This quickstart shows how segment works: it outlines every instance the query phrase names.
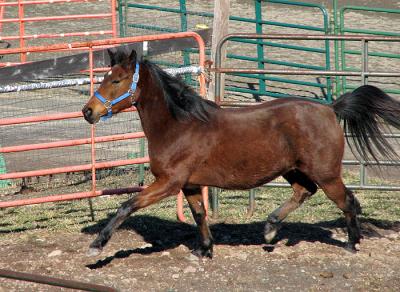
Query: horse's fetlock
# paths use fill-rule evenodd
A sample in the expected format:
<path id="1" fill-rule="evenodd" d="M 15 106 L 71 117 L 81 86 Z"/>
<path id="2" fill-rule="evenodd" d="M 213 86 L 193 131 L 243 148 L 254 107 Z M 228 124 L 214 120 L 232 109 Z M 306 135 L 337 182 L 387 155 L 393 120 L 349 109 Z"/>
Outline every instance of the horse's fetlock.
<path id="1" fill-rule="evenodd" d="M 265 240 L 267 243 L 271 243 L 275 237 L 280 227 L 280 224 L 276 223 L 271 223 L 267 221 L 267 222 L 264 229 L 264 236 Z"/>
<path id="2" fill-rule="evenodd" d="M 267 219 L 267 223 L 274 224 L 278 224 L 280 221 L 277 215 L 273 214 L 270 214 Z"/>
<path id="3" fill-rule="evenodd" d="M 213 242 L 214 242 L 212 238 L 208 237 L 208 238 L 203 239 L 202 244 L 203 247 L 209 248 L 213 246 Z"/>

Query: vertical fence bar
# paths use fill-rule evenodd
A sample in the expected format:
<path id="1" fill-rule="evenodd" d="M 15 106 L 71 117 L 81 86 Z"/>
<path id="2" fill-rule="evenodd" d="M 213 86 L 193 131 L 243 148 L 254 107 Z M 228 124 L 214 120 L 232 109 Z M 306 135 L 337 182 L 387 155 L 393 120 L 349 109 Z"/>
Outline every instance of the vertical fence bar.
<path id="1" fill-rule="evenodd" d="M 345 45 L 346 47 L 346 42 L 345 40 L 341 40 L 340 43 L 340 52 L 341 64 L 341 68 L 343 71 L 347 70 L 346 65 L 346 55 L 345 50 L 346 52 Z M 340 10 L 340 22 L 338 30 L 340 35 L 344 35 L 344 15 L 343 10 Z M 347 91 L 347 83 L 346 76 L 342 76 L 341 79 L 341 92 L 343 92 L 343 93 Z"/>
<path id="2" fill-rule="evenodd" d="M 112 35 L 115 39 L 118 35 L 117 32 L 117 28 L 116 11 L 116 0 L 111 0 L 111 19 L 112 31 Z M 118 6 L 119 8 L 119 5 Z"/>
<path id="3" fill-rule="evenodd" d="M 24 37 L 25 33 L 25 26 L 23 18 L 24 18 L 24 4 L 22 0 L 18 0 L 18 9 L 19 27 L 19 39 L 20 47 L 23 48 L 25 47 L 25 41 Z M 21 52 L 20 57 L 21 62 L 26 62 L 26 53 L 22 53 Z"/>
<path id="4" fill-rule="evenodd" d="M 140 164 L 139 167 L 139 186 L 143 186 L 144 184 L 145 166 L 145 164 Z M 139 155 L 140 157 L 144 157 L 145 155 L 145 140 L 146 139 L 142 138 L 139 140 L 140 146 L 140 153 Z"/>
<path id="5" fill-rule="evenodd" d="M 95 126 L 93 123 L 91 126 L 91 152 L 92 174 L 92 192 L 94 196 L 96 192 L 96 160 L 95 139 Z M 94 72 L 93 68 L 94 64 L 93 59 L 93 49 L 91 45 L 89 48 L 89 62 L 90 78 L 91 82 L 90 83 L 90 95 L 93 96 L 94 92 Z M 93 206 L 92 200 L 90 197 L 88 200 L 90 209 L 91 217 L 93 221 L 95 220 Z"/>
<path id="6" fill-rule="evenodd" d="M 366 172 L 366 168 L 365 161 L 360 161 L 360 186 L 361 188 L 365 187 L 365 186 L 367 183 Z"/>
<path id="7" fill-rule="evenodd" d="M 368 72 L 368 57 L 369 59 L 368 52 L 368 41 L 364 39 L 363 39 L 361 43 L 362 47 L 361 50 L 362 66 L 361 71 L 362 69 L 362 81 L 363 85 L 367 85 L 368 83 L 368 75 L 365 73 Z M 365 161 L 360 161 L 360 186 L 363 187 L 367 184 L 366 168 Z"/>
<path id="8" fill-rule="evenodd" d="M 255 2 L 255 6 L 256 28 L 256 32 L 257 34 L 261 34 L 263 33 L 262 22 L 262 0 L 256 0 Z M 258 65 L 258 69 L 264 69 L 264 46 L 262 40 L 258 39 L 257 42 L 257 51 Z M 260 74 L 259 77 L 259 92 L 265 92 L 266 90 L 265 81 L 262 74 Z"/>
<path id="9" fill-rule="evenodd" d="M 3 174 L 7 173 L 6 163 L 4 158 L 1 152 L 0 154 L 0 175 Z M 11 185 L 11 181 L 9 180 L 0 180 L 0 188 L 3 188 L 8 186 Z M 1 149 L 1 144 L 0 147 Z"/>
<path id="10" fill-rule="evenodd" d="M 212 216 L 214 219 L 218 218 L 219 210 L 219 199 L 220 189 L 216 188 L 217 187 L 212 187 L 211 190 L 211 197 L 210 195 L 211 201 Z"/>
<path id="11" fill-rule="evenodd" d="M 128 13 L 128 0 L 124 0 L 124 13 L 125 17 L 124 18 L 123 25 L 124 37 L 126 37 L 128 33 L 127 34 L 128 25 L 127 21 Z"/>
<path id="12" fill-rule="evenodd" d="M 333 31 L 334 35 L 339 35 L 340 33 L 338 19 L 338 5 L 337 0 L 333 0 L 333 20 L 334 18 L 333 25 Z M 340 70 L 340 64 L 339 57 L 340 59 L 339 48 L 339 40 L 334 40 L 334 54 L 335 70 L 338 71 Z M 335 93 L 337 99 L 341 94 L 341 77 L 336 75 L 335 80 L 336 83 L 335 88 Z"/>
<path id="13" fill-rule="evenodd" d="M 127 28 L 126 19 L 128 16 L 128 5 L 127 0 L 118 0 L 118 7 L 119 25 L 119 36 L 122 37 L 126 37 L 126 32 Z"/>
<path id="14" fill-rule="evenodd" d="M 187 21 L 187 13 L 186 0 L 179 0 L 180 10 L 180 16 L 181 26 L 180 30 L 183 32 L 188 30 Z M 189 66 L 190 64 L 190 53 L 187 51 L 189 50 L 184 50 L 183 53 L 183 60 L 184 66 Z M 188 84 L 190 84 L 191 80 L 191 78 L 190 74 L 185 74 L 185 82 Z"/>
<path id="15" fill-rule="evenodd" d="M 364 39 L 362 41 L 362 80 L 363 85 L 367 85 L 368 83 L 368 75 L 364 73 L 368 72 L 368 57 L 369 59 L 368 53 L 369 55 L 368 48 L 368 41 Z"/>
<path id="16" fill-rule="evenodd" d="M 209 187 L 207 186 L 202 186 L 201 189 L 202 197 L 203 201 L 203 205 L 206 213 L 206 218 L 208 218 L 209 202 Z"/>
<path id="17" fill-rule="evenodd" d="M 121 37 L 125 37 L 126 34 L 125 29 L 125 25 L 126 13 L 125 15 L 126 10 L 124 11 L 123 7 L 126 7 L 126 1 L 128 0 L 118 0 L 118 9 L 119 27 L 119 36 Z"/>
<path id="18" fill-rule="evenodd" d="M 255 201 L 256 189 L 253 189 L 249 190 L 249 204 L 247 212 L 247 216 L 249 217 L 253 216 L 255 209 Z"/>
<path id="19" fill-rule="evenodd" d="M 330 43 L 329 39 L 324 41 L 325 49 L 325 67 L 327 70 L 331 70 L 331 58 L 330 60 L 331 54 Z M 327 88 L 326 93 L 326 98 L 328 103 L 332 103 L 332 89 L 333 91 L 332 84 L 332 76 L 327 76 L 326 79 L 326 84 Z M 325 33 L 327 36 L 330 32 L 329 18 L 325 13 L 324 16 L 324 27 Z"/>
<path id="20" fill-rule="evenodd" d="M 230 0 L 222 0 L 214 2 L 214 16 L 212 26 L 211 51 L 211 61 L 215 63 L 216 57 L 215 53 L 218 43 L 224 36 L 228 34 L 229 29 L 230 11 Z M 219 92 L 218 99 L 214 91 L 215 89 L 215 74 L 211 73 L 209 77 L 210 81 L 208 89 L 208 96 L 203 96 L 207 99 L 214 101 L 218 103 L 219 96 L 224 96 L 224 76 L 220 76 L 220 86 L 221 90 Z M 226 52 L 226 45 L 221 51 L 221 64 L 223 64 L 227 57 Z"/>
<path id="21" fill-rule="evenodd" d="M 186 4 L 186 0 L 179 0 L 180 10 L 181 29 L 181 31 L 187 31 L 187 13 Z"/>
<path id="22" fill-rule="evenodd" d="M 0 9 L 0 20 L 2 20 L 4 16 L 5 8 L 7 6 L 1 6 Z M 1 21 L 0 23 L 0 34 L 2 31 L 2 27 L 3 23 Z M 0 0 L 0 3 L 4 3 L 5 0 Z"/>

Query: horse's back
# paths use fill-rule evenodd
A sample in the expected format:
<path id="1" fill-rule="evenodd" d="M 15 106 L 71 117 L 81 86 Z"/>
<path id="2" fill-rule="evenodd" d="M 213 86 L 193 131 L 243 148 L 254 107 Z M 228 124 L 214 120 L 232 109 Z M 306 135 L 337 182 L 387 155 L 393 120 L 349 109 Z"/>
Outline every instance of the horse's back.
<path id="1" fill-rule="evenodd" d="M 260 134 L 272 134 L 277 137 L 283 136 L 293 138 L 295 138 L 301 135 L 307 138 L 315 139 L 319 136 L 333 135 L 338 134 L 342 135 L 342 131 L 337 122 L 335 114 L 331 107 L 320 103 L 292 98 L 278 99 L 258 105 L 250 107 L 235 109 L 226 109 L 220 112 L 219 124 L 223 124 L 224 132 L 228 129 L 237 134 L 243 135 L 251 129 Z"/>

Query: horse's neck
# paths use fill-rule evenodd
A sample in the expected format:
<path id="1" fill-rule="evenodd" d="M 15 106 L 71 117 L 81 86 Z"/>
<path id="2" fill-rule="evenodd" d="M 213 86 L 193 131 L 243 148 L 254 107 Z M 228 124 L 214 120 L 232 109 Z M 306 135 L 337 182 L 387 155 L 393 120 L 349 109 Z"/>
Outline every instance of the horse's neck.
<path id="1" fill-rule="evenodd" d="M 138 110 L 141 121 L 142 127 L 145 134 L 148 139 L 156 138 L 159 139 L 163 136 L 168 134 L 169 130 L 175 128 L 177 122 L 172 116 L 167 107 L 167 105 L 164 99 L 162 91 L 150 76 L 143 76 L 150 82 L 141 88 L 141 97 L 138 106 Z"/>
<path id="2" fill-rule="evenodd" d="M 143 130 L 148 138 L 154 133 L 158 133 L 159 134 L 163 133 L 171 122 L 172 117 L 171 117 L 165 104 L 163 101 L 157 101 L 153 100 L 150 102 L 142 103 L 138 108 L 140 118 Z"/>

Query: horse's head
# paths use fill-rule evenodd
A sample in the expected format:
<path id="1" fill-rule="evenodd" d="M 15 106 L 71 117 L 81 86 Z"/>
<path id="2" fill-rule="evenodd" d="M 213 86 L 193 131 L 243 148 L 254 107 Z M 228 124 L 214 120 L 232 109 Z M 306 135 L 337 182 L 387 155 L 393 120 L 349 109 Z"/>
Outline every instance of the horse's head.
<path id="1" fill-rule="evenodd" d="M 135 50 L 132 50 L 131 54 L 129 55 L 121 51 L 115 53 L 109 49 L 108 51 L 111 63 L 111 70 L 105 74 L 104 79 L 98 89 L 84 107 L 82 111 L 85 119 L 87 121 L 91 124 L 97 123 L 101 117 L 108 118 L 124 109 L 128 108 L 134 104 L 134 100 L 135 92 L 139 77 L 139 64 L 137 61 L 137 56 Z"/>

